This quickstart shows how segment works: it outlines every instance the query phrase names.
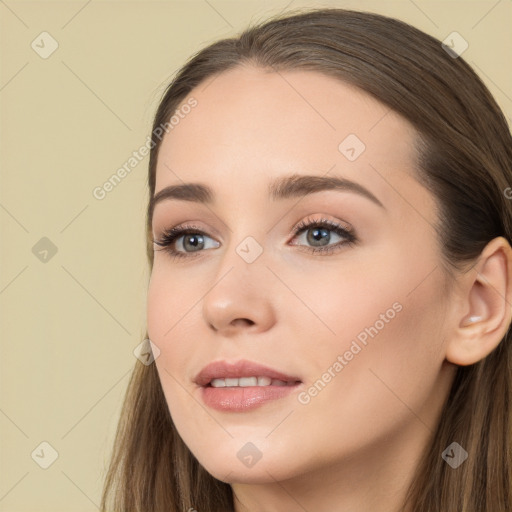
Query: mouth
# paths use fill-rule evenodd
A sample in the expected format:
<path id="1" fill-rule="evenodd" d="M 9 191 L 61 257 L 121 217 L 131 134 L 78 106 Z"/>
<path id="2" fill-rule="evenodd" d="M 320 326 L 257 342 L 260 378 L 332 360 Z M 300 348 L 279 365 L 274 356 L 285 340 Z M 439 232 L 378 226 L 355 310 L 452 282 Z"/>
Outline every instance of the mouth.
<path id="1" fill-rule="evenodd" d="M 251 376 L 247 377 L 221 378 L 213 378 L 206 386 L 217 388 L 230 387 L 256 387 L 279 386 L 292 386 L 301 381 L 286 381 L 278 379 L 273 379 L 267 376 Z"/>
<path id="2" fill-rule="evenodd" d="M 201 399 L 209 407 L 226 412 L 243 412 L 259 407 L 268 402 L 286 397 L 303 383 L 299 378 L 251 361 L 243 360 L 233 363 L 225 361 L 216 361 L 206 366 L 196 377 L 194 381 L 200 388 Z"/>

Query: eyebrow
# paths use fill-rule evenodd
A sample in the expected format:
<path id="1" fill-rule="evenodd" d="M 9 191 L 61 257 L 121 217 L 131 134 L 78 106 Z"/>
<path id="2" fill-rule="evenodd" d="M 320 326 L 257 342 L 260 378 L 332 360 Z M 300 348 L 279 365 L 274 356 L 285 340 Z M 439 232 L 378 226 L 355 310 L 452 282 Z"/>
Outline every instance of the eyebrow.
<path id="1" fill-rule="evenodd" d="M 360 195 L 370 200 L 382 208 L 386 209 L 379 199 L 367 189 L 360 184 L 346 178 L 331 176 L 323 176 L 296 174 L 277 178 L 269 184 L 268 193 L 272 201 L 300 197 L 321 191 L 334 190 L 349 191 Z M 207 185 L 199 183 L 184 183 L 165 187 L 152 197 L 150 204 L 151 217 L 156 205 L 165 200 L 178 200 L 202 203 L 212 206 L 215 196 L 214 191 Z"/>

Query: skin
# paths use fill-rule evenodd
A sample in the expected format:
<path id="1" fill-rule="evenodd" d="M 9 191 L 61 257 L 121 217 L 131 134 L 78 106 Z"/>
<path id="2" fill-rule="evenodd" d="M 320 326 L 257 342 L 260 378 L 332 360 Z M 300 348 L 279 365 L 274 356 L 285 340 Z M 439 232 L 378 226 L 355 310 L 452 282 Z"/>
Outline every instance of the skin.
<path id="1" fill-rule="evenodd" d="M 459 364 L 473 364 L 493 350 L 504 336 L 511 319 L 511 248 L 503 237 L 491 241 L 471 270 L 448 279 L 433 226 L 438 221 L 435 197 L 415 179 L 415 129 L 405 120 L 362 91 L 313 71 L 270 73 L 248 65 L 225 72 L 190 93 L 199 103 L 163 140 L 157 164 L 156 191 L 180 182 L 200 182 L 213 187 L 216 197 L 213 206 L 171 199 L 155 206 L 152 237 L 160 239 L 164 230 L 191 221 L 207 234 L 205 250 L 174 261 L 166 251 L 156 250 L 148 293 L 148 335 L 162 353 L 155 361 L 170 412 L 180 435 L 197 459 L 215 477 L 232 485 L 237 511 L 398 511 L 414 471 L 432 435 Z M 209 362 L 249 359 L 301 378 L 302 383 L 298 392 L 243 413 L 214 411 L 203 404 L 194 377 Z M 353 192 L 333 190 L 317 192 L 306 197 L 271 201 L 266 192 L 270 179 L 294 173 L 346 177 L 363 185 L 377 197 L 384 208 Z M 327 254 L 308 253 L 307 229 L 295 237 L 293 228 L 303 219 L 318 220 L 323 217 L 353 227 L 358 241 Z M 366 328 L 372 326 L 396 302 L 402 307 L 307 405 L 299 402 L 297 393 L 307 391 Z M 367 149 L 351 162 L 337 148 L 348 134 L 356 134 Z M 245 262 L 235 250 L 248 235 L 257 240 L 264 252 L 252 263 Z M 247 442 L 255 444 L 263 457 L 252 467 L 245 467 L 236 454 Z M 332 246 L 342 239 L 330 230 Z M 483 317 L 478 322 L 468 322 L 471 315 Z"/>

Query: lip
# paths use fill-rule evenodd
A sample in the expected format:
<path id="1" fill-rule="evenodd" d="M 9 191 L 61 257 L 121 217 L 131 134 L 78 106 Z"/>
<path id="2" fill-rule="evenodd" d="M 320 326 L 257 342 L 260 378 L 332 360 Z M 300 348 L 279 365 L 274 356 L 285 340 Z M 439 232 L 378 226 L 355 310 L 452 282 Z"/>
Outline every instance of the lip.
<path id="1" fill-rule="evenodd" d="M 194 382 L 203 387 L 209 384 L 212 379 L 217 378 L 231 378 L 257 376 L 266 376 L 271 378 L 289 382 L 290 381 L 300 381 L 299 377 L 287 375 L 274 369 L 249 360 L 242 360 L 232 363 L 223 360 L 213 362 L 204 367 L 195 377 Z"/>
<path id="2" fill-rule="evenodd" d="M 205 405 L 218 410 L 228 412 L 241 412 L 251 410 L 260 406 L 267 402 L 285 397 L 297 389 L 302 382 L 297 376 L 289 375 L 277 370 L 249 360 L 242 360 L 232 363 L 225 361 L 216 361 L 209 364 L 198 373 L 194 381 L 200 388 L 200 395 Z M 296 382 L 292 385 L 280 386 L 276 385 L 239 387 L 224 387 L 216 388 L 209 385 L 213 378 L 237 378 L 237 377 L 263 376 L 287 382 Z"/>

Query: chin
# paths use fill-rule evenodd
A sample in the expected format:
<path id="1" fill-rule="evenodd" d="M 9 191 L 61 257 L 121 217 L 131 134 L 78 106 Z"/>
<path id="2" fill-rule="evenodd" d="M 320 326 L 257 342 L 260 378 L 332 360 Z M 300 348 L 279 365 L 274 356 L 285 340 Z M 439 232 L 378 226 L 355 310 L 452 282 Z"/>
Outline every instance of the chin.
<path id="1" fill-rule="evenodd" d="M 289 467 L 284 469 L 284 464 L 263 463 L 261 459 L 256 465 L 250 468 L 244 467 L 234 467 L 229 464 L 223 464 L 221 465 L 214 463 L 208 466 L 202 466 L 215 478 L 229 484 L 239 483 L 244 484 L 266 484 L 291 478 L 293 475 Z"/>
<path id="2" fill-rule="evenodd" d="M 200 463 L 212 476 L 221 481 L 229 483 L 265 484 L 288 479 L 300 474 L 296 458 L 294 464 L 290 464 L 293 454 L 282 454 L 276 453 L 276 447 L 268 447 L 264 450 L 268 453 L 257 452 L 255 448 L 248 443 L 242 445 L 242 449 L 238 446 L 242 443 L 236 443 L 237 447 L 232 451 L 217 450 L 216 455 L 213 448 L 206 457 L 194 454 Z"/>

